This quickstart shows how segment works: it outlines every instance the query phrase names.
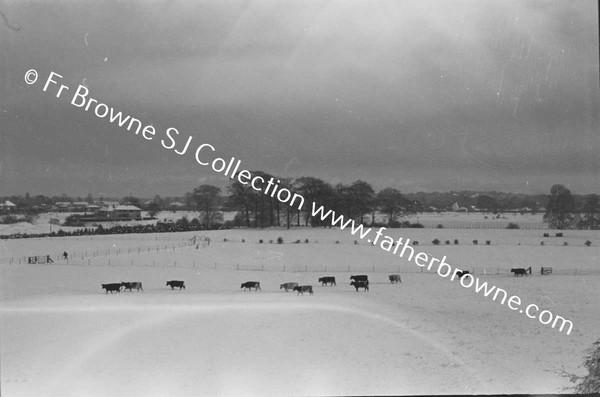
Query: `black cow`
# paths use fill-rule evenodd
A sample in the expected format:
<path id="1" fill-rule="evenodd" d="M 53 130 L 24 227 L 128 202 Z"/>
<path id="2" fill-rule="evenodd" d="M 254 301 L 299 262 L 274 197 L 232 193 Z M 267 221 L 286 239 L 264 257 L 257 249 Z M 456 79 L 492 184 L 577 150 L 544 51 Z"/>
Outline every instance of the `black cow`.
<path id="1" fill-rule="evenodd" d="M 166 286 L 170 286 L 172 290 L 176 287 L 178 287 L 181 291 L 181 289 L 185 289 L 185 286 L 184 281 L 171 280 L 166 282 Z"/>
<path id="2" fill-rule="evenodd" d="M 294 290 L 294 288 L 298 286 L 298 283 L 293 282 L 289 282 L 280 285 L 280 289 L 285 289 L 285 292 L 287 292 L 290 290 Z"/>
<path id="3" fill-rule="evenodd" d="M 468 274 L 470 274 L 470 272 L 468 271 L 457 271 L 456 274 L 460 280 L 463 276 L 464 276 Z"/>
<path id="4" fill-rule="evenodd" d="M 365 289 L 363 290 L 364 292 L 369 290 L 369 285 L 368 281 L 353 281 L 352 280 L 351 285 L 355 287 L 357 292 L 358 292 L 359 287 Z"/>
<path id="5" fill-rule="evenodd" d="M 247 289 L 251 290 L 253 288 L 256 290 L 261 290 L 260 286 L 260 282 L 253 281 L 249 281 L 241 284 L 241 288 L 244 288 L 244 292 Z"/>
<path id="6" fill-rule="evenodd" d="M 317 280 L 324 286 L 330 284 L 331 286 L 336 285 L 336 282 L 335 277 L 322 277 Z"/>
<path id="7" fill-rule="evenodd" d="M 121 284 L 119 283 L 110 283 L 108 284 L 101 284 L 102 288 L 106 290 L 106 293 L 111 292 L 111 295 L 114 291 L 115 292 L 119 293 L 121 289 Z"/>
<path id="8" fill-rule="evenodd" d="M 140 288 L 143 292 L 142 283 L 140 282 L 121 282 L 121 286 L 125 288 L 122 289 L 125 290 L 129 289 L 131 292 L 134 287 L 139 292 Z"/>
<path id="9" fill-rule="evenodd" d="M 389 275 L 389 279 L 391 283 L 400 283 L 401 281 L 400 275 Z"/>
<path id="10" fill-rule="evenodd" d="M 356 281 L 362 281 L 367 283 L 367 284 L 369 283 L 367 275 L 354 275 L 350 277 L 351 280 Z"/>
<path id="11" fill-rule="evenodd" d="M 511 268 L 511 273 L 514 273 L 515 276 L 527 276 L 527 272 L 529 272 L 529 274 L 531 274 L 532 268 L 530 267 L 526 269 L 524 268 Z"/>
<path id="12" fill-rule="evenodd" d="M 298 291 L 297 295 L 302 294 L 305 292 L 309 292 L 309 294 L 313 295 L 313 287 L 309 285 L 306 285 L 302 286 L 298 286 L 294 287 L 294 291 Z"/>

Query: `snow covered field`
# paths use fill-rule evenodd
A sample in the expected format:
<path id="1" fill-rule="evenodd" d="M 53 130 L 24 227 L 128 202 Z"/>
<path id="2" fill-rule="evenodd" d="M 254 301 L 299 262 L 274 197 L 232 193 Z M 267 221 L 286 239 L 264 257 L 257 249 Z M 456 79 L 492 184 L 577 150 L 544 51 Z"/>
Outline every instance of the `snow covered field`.
<path id="1" fill-rule="evenodd" d="M 420 240 L 418 249 L 474 272 L 478 277 L 542 308 L 571 320 L 575 326 L 569 336 L 483 296 L 384 251 L 340 230 L 303 228 L 288 230 L 226 230 L 201 233 L 212 238 L 208 248 L 191 246 L 188 240 L 199 233 L 157 234 L 9 240 L 0 240 L 1 383 L 3 396 L 198 395 L 279 395 L 555 393 L 570 383 L 552 371 L 561 369 L 580 374 L 585 350 L 600 337 L 600 253 L 598 232 L 567 231 L 564 238 L 542 238 L 540 230 L 394 229 L 388 234 Z M 105 294 L 99 284 L 124 281 L 142 281 L 145 291 Z M 292 281 L 314 286 L 314 296 L 280 291 L 279 284 Z M 349 284 L 351 274 L 369 274 L 370 292 L 356 292 Z M 51 264 L 25 264 L 25 256 L 50 255 L 56 260 Z M 532 277 L 511 277 L 509 268 L 533 266 Z M 316 280 L 325 275 L 336 276 L 337 287 L 321 287 Z M 261 281 L 262 291 L 241 291 L 241 282 Z M 164 285 L 169 280 L 185 280 L 186 290 L 172 290 Z M 390 285 L 387 275 L 400 272 L 403 283 Z M 432 240 L 460 240 L 460 245 L 431 245 Z M 552 266 L 555 274 L 541 277 L 539 266 Z M 65 250 L 72 255 L 68 262 L 56 258 Z M 281 236 L 285 244 L 267 243 Z M 594 242 L 590 248 L 583 245 L 586 239 Z M 489 238 L 491 245 L 480 245 Z"/>

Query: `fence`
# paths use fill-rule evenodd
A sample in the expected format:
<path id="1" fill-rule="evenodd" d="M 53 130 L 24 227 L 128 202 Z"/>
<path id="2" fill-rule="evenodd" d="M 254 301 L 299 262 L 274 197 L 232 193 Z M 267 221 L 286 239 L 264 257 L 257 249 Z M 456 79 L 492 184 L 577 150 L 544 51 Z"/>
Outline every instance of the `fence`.
<path id="1" fill-rule="evenodd" d="M 195 248 L 195 245 L 191 245 L 188 243 L 179 243 L 175 244 L 168 244 L 152 246 L 136 247 L 120 248 L 104 250 L 84 251 L 76 252 L 78 251 L 68 252 L 68 260 L 81 260 L 99 257 L 118 256 L 122 254 L 135 254 L 139 255 L 144 253 L 148 253 L 174 251 L 178 249 L 182 250 L 186 248 L 190 249 Z M 23 256 L 19 257 L 1 258 L 0 263 L 7 262 L 9 265 L 30 263 L 29 258 L 31 256 Z M 64 259 L 62 254 L 58 254 L 53 257 L 50 255 L 43 255 L 44 258 L 52 259 L 55 262 L 59 262 Z"/>
<path id="2" fill-rule="evenodd" d="M 278 262 L 253 263 L 235 262 L 211 262 L 200 260 L 170 261 L 142 259 L 138 257 L 118 257 L 118 249 L 113 258 L 99 256 L 79 257 L 69 262 L 55 262 L 46 266 L 75 266 L 79 267 L 96 266 L 132 267 L 195 268 L 209 270 L 258 271 L 264 272 L 313 273 L 343 273 L 408 274 L 422 273 L 429 274 L 438 274 L 434 271 L 428 271 L 424 268 L 407 265 L 323 265 L 316 264 L 308 265 L 282 264 Z M 600 268 L 588 267 L 564 268 L 552 267 L 551 274 L 547 272 L 548 267 L 532 266 L 532 274 L 527 277 L 536 276 L 550 277 L 560 275 L 600 275 Z M 497 276 L 507 276 L 514 277 L 509 267 L 488 267 L 476 266 L 468 267 L 464 266 L 461 270 L 467 270 L 474 275 Z M 161 247 L 157 247 L 163 251 L 172 251 L 196 248 L 188 245 L 181 244 Z M 19 264 L 27 264 L 27 262 L 19 259 Z M 547 271 L 542 273 L 542 268 Z"/>

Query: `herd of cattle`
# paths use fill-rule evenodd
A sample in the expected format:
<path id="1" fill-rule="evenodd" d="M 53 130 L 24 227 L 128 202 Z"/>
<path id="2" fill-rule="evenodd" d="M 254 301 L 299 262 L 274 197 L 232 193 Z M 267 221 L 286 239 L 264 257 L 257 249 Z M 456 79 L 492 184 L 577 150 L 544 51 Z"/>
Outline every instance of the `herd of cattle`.
<path id="1" fill-rule="evenodd" d="M 142 282 L 122 282 L 120 283 L 115 283 L 101 284 L 102 289 L 104 289 L 107 291 L 104 293 L 112 292 L 110 293 L 117 292 L 121 292 L 121 288 L 124 291 L 128 289 L 131 291 L 135 289 L 139 292 L 141 289 L 143 292 Z M 166 286 L 170 286 L 172 290 L 177 287 L 181 290 L 182 288 L 185 289 L 184 281 L 178 281 L 172 280 L 174 281 L 167 281 Z"/>
<path id="2" fill-rule="evenodd" d="M 104 293 L 112 292 L 111 293 L 135 289 L 138 291 L 143 290 L 141 282 L 122 282 L 118 283 L 101 284 L 101 286 L 106 292 Z M 312 295 L 314 293 L 312 285 L 300 285 L 295 282 L 288 282 L 280 285 L 280 289 L 284 289 L 286 293 L 291 290 L 297 291 L 297 295 L 307 292 Z M 369 290 L 369 281 L 367 275 L 354 275 L 350 277 L 351 282 L 350 285 L 354 287 L 358 293 L 360 287 L 364 292 Z M 249 281 L 241 284 L 241 288 L 245 290 L 261 290 L 260 282 L 256 281 Z M 320 277 L 318 281 L 323 286 L 337 286 L 335 276 Z M 174 280 L 166 281 L 166 286 L 173 288 L 185 289 L 185 285 L 184 281 Z M 401 282 L 400 274 L 389 275 L 389 280 L 392 284 Z"/>
<path id="3" fill-rule="evenodd" d="M 117 283 L 101 284 L 102 288 L 111 293 L 135 289 L 138 291 L 143 290 L 141 282 L 123 282 Z M 313 295 L 313 287 L 310 285 L 300 285 L 295 282 L 288 282 L 280 285 L 280 289 L 284 289 L 286 293 L 291 290 L 303 295 L 305 291 Z M 351 282 L 350 285 L 354 287 L 358 293 L 360 288 L 364 292 L 369 290 L 369 281 L 367 275 L 354 275 L 350 277 Z M 260 282 L 254 281 L 249 281 L 241 284 L 241 288 L 245 290 L 261 290 Z M 318 278 L 318 282 L 323 286 L 337 286 L 335 277 L 331 276 Z M 510 271 L 516 276 L 527 276 L 527 273 L 531 274 L 533 268 L 512 268 Z M 185 281 L 171 280 L 166 282 L 166 286 L 173 288 L 185 289 Z M 389 280 L 392 284 L 401 282 L 400 275 L 396 274 L 389 275 Z M 456 273 L 459 279 L 471 272 L 468 271 L 460 271 Z M 548 275 L 553 269 L 548 268 Z M 544 274 L 544 268 L 542 268 L 542 274 Z"/>

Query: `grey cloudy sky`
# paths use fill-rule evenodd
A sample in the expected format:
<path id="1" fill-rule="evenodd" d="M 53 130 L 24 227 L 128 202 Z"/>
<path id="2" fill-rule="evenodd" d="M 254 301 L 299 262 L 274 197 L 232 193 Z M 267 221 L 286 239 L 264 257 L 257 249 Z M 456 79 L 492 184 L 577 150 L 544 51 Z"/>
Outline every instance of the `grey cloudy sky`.
<path id="1" fill-rule="evenodd" d="M 283 177 L 316 176 L 333 183 L 365 179 L 378 190 L 389 185 L 405 192 L 463 189 L 547 193 L 555 182 L 565 184 L 575 193 L 599 192 L 600 180 L 598 13 L 596 1 L 415 0 L 191 1 L 115 2 L 69 1 L 57 3 L 38 1 L 0 1 L 6 20 L 0 21 L 0 195 L 21 194 L 128 195 L 180 195 L 205 182 L 225 187 L 227 178 L 195 163 L 193 155 L 180 156 L 160 146 L 159 140 L 148 141 L 68 103 L 79 84 L 87 85 L 91 97 L 162 131 L 175 126 L 183 136 L 194 136 L 193 146 L 204 141 L 215 146 L 222 158 L 239 157 L 247 169 L 261 170 Z M 43 82 L 51 71 L 61 74 L 71 93 L 56 99 L 55 91 L 42 92 Z M 24 73 L 34 67 L 41 77 L 34 85 L 24 84 Z"/>

